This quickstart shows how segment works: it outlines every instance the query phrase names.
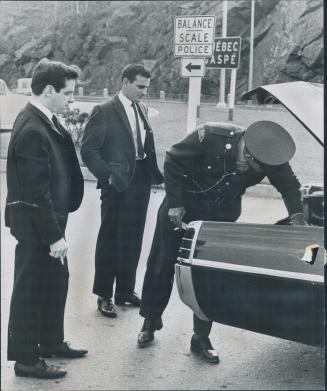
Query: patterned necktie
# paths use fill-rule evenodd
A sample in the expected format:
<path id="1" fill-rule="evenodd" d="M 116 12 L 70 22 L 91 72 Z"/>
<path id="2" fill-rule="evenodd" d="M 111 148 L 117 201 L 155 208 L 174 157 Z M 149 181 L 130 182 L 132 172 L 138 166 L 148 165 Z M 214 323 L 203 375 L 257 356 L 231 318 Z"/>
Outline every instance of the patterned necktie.
<path id="1" fill-rule="evenodd" d="M 137 106 L 134 101 L 132 104 L 132 106 L 134 111 L 136 122 L 136 130 L 137 148 L 137 156 L 139 159 L 143 159 L 144 157 L 144 151 L 142 142 L 141 133 L 138 115 L 137 110 Z"/>
<path id="2" fill-rule="evenodd" d="M 63 138 L 64 136 L 64 135 L 62 131 L 61 126 L 59 122 L 59 121 L 55 115 L 52 116 L 52 121 L 55 127 L 58 131 Z"/>

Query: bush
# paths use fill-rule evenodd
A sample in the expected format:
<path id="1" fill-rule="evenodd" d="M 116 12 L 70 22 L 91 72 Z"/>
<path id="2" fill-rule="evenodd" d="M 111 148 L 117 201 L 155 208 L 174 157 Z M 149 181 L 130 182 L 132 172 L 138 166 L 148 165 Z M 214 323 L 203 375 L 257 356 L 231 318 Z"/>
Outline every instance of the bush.
<path id="1" fill-rule="evenodd" d="M 63 117 L 67 131 L 69 132 L 75 145 L 79 147 L 80 147 L 82 141 L 85 125 L 88 117 L 88 113 L 84 112 L 80 113 L 80 110 L 77 108 L 72 109 L 74 110 L 69 110 L 64 113 L 62 117 Z"/>

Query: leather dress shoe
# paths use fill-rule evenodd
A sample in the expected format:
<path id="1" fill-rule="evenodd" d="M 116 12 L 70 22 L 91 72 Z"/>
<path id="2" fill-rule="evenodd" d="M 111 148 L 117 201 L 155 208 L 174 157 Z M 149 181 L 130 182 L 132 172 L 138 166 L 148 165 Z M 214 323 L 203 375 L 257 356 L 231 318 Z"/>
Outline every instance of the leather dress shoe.
<path id="1" fill-rule="evenodd" d="M 14 369 L 16 376 L 25 377 L 30 377 L 47 379 L 51 379 L 60 378 L 65 376 L 67 372 L 54 365 L 48 365 L 44 360 L 40 359 L 36 364 L 32 365 L 27 365 L 17 362 L 15 364 Z"/>
<path id="2" fill-rule="evenodd" d="M 82 357 L 88 353 L 88 351 L 83 349 L 74 349 L 69 346 L 68 342 L 62 342 L 62 343 L 53 347 L 49 347 L 41 345 L 40 345 L 38 350 L 41 357 L 45 357 L 46 358 L 51 357 L 72 358 L 78 358 Z"/>
<path id="3" fill-rule="evenodd" d="M 201 357 L 206 361 L 210 363 L 213 363 L 218 364 L 219 362 L 219 357 L 217 352 L 212 346 L 209 338 L 207 337 L 202 337 L 195 335 L 193 335 L 191 341 L 191 351 L 197 353 L 201 354 Z"/>
<path id="4" fill-rule="evenodd" d="M 156 320 L 149 319 L 145 319 L 142 327 L 141 331 L 138 336 L 138 346 L 142 348 L 145 347 L 149 346 L 154 340 L 154 333 L 156 330 L 160 330 L 163 326 L 162 319 L 160 318 Z"/>
<path id="5" fill-rule="evenodd" d="M 117 311 L 113 303 L 111 298 L 108 298 L 110 299 L 98 297 L 97 302 L 98 308 L 100 312 L 104 315 L 108 317 L 115 318 L 117 317 Z"/>
<path id="6" fill-rule="evenodd" d="M 115 304 L 120 305 L 125 305 L 126 303 L 130 304 L 135 307 L 140 307 L 141 301 L 140 297 L 138 296 L 136 292 L 134 292 L 131 294 L 123 296 L 119 295 L 115 295 Z"/>

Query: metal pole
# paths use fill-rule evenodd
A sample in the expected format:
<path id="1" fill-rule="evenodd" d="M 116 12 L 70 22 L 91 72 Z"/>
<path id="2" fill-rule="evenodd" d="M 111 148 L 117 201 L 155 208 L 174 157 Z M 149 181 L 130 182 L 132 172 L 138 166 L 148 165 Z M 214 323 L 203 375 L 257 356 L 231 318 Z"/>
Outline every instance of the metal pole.
<path id="1" fill-rule="evenodd" d="M 190 77 L 189 80 L 189 89 L 188 104 L 187 125 L 187 133 L 189 133 L 193 131 L 196 127 L 197 107 L 199 99 L 198 96 L 198 84 L 197 77 Z"/>
<path id="2" fill-rule="evenodd" d="M 233 114 L 235 98 L 236 79 L 237 69 L 232 69 L 231 73 L 230 90 L 229 109 L 229 121 L 232 121 L 233 119 Z"/>
<path id="3" fill-rule="evenodd" d="M 194 82 L 196 90 L 197 102 L 197 118 L 199 117 L 200 113 L 201 95 L 201 87 L 202 77 L 192 77 L 195 79 Z"/>
<path id="4" fill-rule="evenodd" d="M 221 69 L 220 72 L 220 84 L 219 101 L 217 105 L 217 107 L 221 108 L 225 108 L 226 107 L 225 98 L 225 78 L 226 74 L 225 73 L 225 69 Z M 227 20 L 228 8 L 228 4 L 227 0 L 223 0 L 223 7 L 222 28 L 222 37 L 226 37 L 227 35 Z"/>
<path id="5" fill-rule="evenodd" d="M 253 55 L 254 35 L 254 14 L 255 4 L 255 0 L 251 0 L 251 17 L 250 36 L 250 45 L 249 64 L 249 73 L 248 86 L 248 90 L 252 90 L 253 82 Z"/>

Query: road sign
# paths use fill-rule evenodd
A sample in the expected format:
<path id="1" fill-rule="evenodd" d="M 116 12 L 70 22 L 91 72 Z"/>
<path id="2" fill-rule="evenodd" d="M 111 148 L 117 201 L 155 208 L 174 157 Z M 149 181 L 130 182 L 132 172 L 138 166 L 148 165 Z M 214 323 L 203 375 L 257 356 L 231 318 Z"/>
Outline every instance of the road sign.
<path id="1" fill-rule="evenodd" d="M 215 33 L 215 16 L 207 16 L 209 15 L 202 16 L 196 15 L 198 16 L 185 16 L 175 17 L 175 34 L 174 32 L 175 40 L 175 50 L 174 52 L 176 57 L 210 57 L 213 52 L 213 45 Z"/>
<path id="2" fill-rule="evenodd" d="M 207 68 L 222 68 L 237 69 L 239 66 L 240 59 L 241 41 L 241 37 L 234 37 L 218 38 L 216 37 L 214 41 L 214 51 L 211 57 L 206 59 L 205 64 Z"/>
<path id="3" fill-rule="evenodd" d="M 205 72 L 205 67 L 204 58 L 182 58 L 181 61 L 181 76 L 184 77 L 203 77 Z"/>

